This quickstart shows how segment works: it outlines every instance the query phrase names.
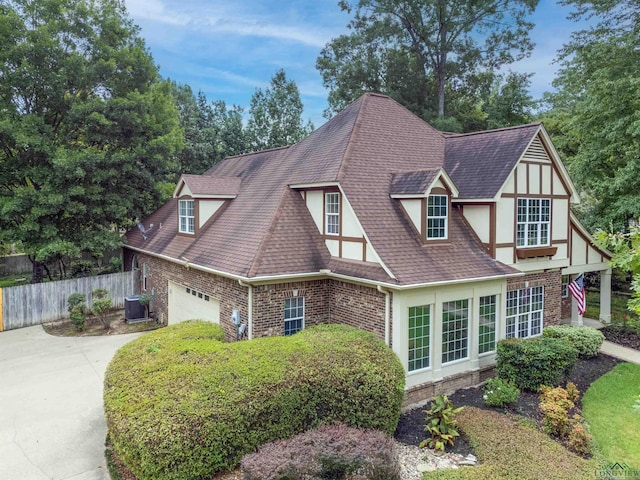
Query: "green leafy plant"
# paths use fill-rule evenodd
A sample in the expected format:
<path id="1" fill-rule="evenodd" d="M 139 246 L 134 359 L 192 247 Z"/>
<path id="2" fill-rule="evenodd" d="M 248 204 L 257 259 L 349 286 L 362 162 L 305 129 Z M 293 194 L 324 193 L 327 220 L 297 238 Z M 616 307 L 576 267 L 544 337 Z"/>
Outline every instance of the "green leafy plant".
<path id="1" fill-rule="evenodd" d="M 569 341 L 576 349 L 580 357 L 591 357 L 597 355 L 604 340 L 604 335 L 598 330 L 594 328 L 586 326 L 560 325 L 555 325 L 544 328 L 543 336 L 553 338 L 563 338 Z"/>
<path id="2" fill-rule="evenodd" d="M 497 378 L 490 378 L 485 385 L 483 399 L 488 406 L 497 407 L 503 407 L 509 404 L 516 403 L 520 395 L 520 391 L 513 382 L 496 377 Z"/>
<path id="3" fill-rule="evenodd" d="M 497 347 L 496 368 L 499 377 L 513 382 L 518 388 L 535 392 L 543 385 L 556 385 L 560 382 L 562 375 L 571 370 L 575 364 L 578 354 L 577 350 L 568 340 L 559 338 L 539 337 L 537 338 L 499 340 Z"/>
<path id="4" fill-rule="evenodd" d="M 149 311 L 151 302 L 153 298 L 152 295 L 146 294 L 141 294 L 139 297 L 139 303 L 145 307 L 145 318 L 149 318 Z"/>
<path id="5" fill-rule="evenodd" d="M 109 312 L 112 307 L 112 299 L 110 298 L 106 289 L 98 288 L 100 289 L 94 289 L 92 293 L 93 297 L 92 310 L 98 317 L 106 330 L 109 330 L 110 326 L 110 320 L 108 316 Z"/>
<path id="6" fill-rule="evenodd" d="M 446 444 L 453 446 L 456 438 L 460 435 L 457 429 L 457 424 L 455 417 L 464 407 L 455 408 L 453 404 L 446 395 L 440 395 L 435 397 L 428 410 L 423 410 L 426 414 L 425 423 L 425 431 L 430 434 L 430 437 L 421 442 L 420 447 L 426 447 L 443 451 L 445 450 Z"/>
<path id="7" fill-rule="evenodd" d="M 68 305 L 68 310 L 70 314 L 70 320 L 78 332 L 84 330 L 87 312 L 86 311 L 86 298 L 85 294 L 79 293 L 75 293 L 70 295 L 67 301 Z"/>

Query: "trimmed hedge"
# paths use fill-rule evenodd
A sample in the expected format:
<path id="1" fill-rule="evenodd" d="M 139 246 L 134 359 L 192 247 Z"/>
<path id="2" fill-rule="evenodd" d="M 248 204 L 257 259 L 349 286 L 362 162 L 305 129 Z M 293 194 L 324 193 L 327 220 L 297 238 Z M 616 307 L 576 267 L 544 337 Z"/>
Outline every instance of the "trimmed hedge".
<path id="1" fill-rule="evenodd" d="M 577 359 L 578 352 L 569 341 L 565 339 L 542 337 L 536 338 L 499 340 L 497 347 L 496 368 L 499 377 L 513 382 L 518 388 L 537 392 L 541 385 L 556 385 L 561 379 L 563 374 L 571 370 Z"/>
<path id="2" fill-rule="evenodd" d="M 326 479 L 401 480 L 401 468 L 393 440 L 380 431 L 359 429 L 339 424 L 321 426 L 285 440 L 280 440 L 261 446 L 256 453 L 246 455 L 242 460 L 243 480 L 303 480 Z"/>
<path id="3" fill-rule="evenodd" d="M 216 472 L 234 469 L 244 455 L 266 443 L 291 436 L 323 423 L 344 423 L 350 426 L 377 429 L 392 435 L 398 422 L 404 390 L 404 371 L 396 355 L 383 343 L 370 334 L 344 325 L 326 325 L 308 328 L 291 337 L 272 337 L 232 343 L 221 343 L 221 329 L 214 324 L 190 322 L 168 327 L 145 335 L 122 347 L 108 366 L 105 376 L 104 402 L 108 428 L 115 450 L 139 480 L 154 479 L 208 479 Z"/>
<path id="4" fill-rule="evenodd" d="M 551 338 L 563 338 L 568 340 L 577 350 L 580 357 L 592 357 L 597 355 L 604 340 L 604 335 L 598 330 L 594 328 L 586 326 L 560 325 L 546 327 L 543 331 L 543 336 Z"/>

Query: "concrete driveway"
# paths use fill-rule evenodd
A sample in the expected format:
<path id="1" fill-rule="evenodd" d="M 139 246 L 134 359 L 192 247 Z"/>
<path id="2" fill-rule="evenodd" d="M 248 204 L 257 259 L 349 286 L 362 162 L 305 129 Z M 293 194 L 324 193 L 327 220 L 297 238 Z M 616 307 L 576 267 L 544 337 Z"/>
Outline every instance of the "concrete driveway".
<path id="1" fill-rule="evenodd" d="M 104 370 L 117 349 L 140 334 L 69 338 L 49 336 L 40 326 L 0 332 L 0 480 L 38 480 L 43 479 L 106 480 L 110 478 L 104 461 L 104 443 L 106 432 L 102 401 Z"/>

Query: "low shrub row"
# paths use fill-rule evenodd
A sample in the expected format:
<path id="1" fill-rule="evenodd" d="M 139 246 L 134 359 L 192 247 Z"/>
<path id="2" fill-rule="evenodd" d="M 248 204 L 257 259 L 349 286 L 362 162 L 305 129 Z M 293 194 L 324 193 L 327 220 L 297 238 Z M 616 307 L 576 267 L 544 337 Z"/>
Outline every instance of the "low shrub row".
<path id="1" fill-rule="evenodd" d="M 140 337 L 119 350 L 110 364 L 105 375 L 105 412 L 110 436 L 115 450 L 139 480 L 156 479 L 208 479 L 216 472 L 233 469 L 244 455 L 271 441 L 287 438 L 323 423 L 344 423 L 350 426 L 375 429 L 392 434 L 397 426 L 404 389 L 404 371 L 396 355 L 383 343 L 370 334 L 344 325 L 327 325 L 312 327 L 292 336 L 255 339 L 250 342 L 221 343 L 222 331 L 218 326 L 201 322 L 185 322 Z"/>
<path id="2" fill-rule="evenodd" d="M 400 480 L 400 466 L 392 439 L 379 431 L 351 428 L 344 425 L 325 425 L 287 439 L 274 442 L 261 446 L 257 452 L 243 457 L 242 464 L 243 480 L 298 480 L 337 479 Z"/>
<path id="3" fill-rule="evenodd" d="M 557 385 L 564 374 L 571 370 L 575 364 L 578 354 L 576 348 L 567 340 L 563 338 L 539 337 L 537 338 L 499 340 L 497 347 L 496 368 L 499 377 L 514 383 L 520 389 L 536 391 L 543 385 Z"/>
<path id="4" fill-rule="evenodd" d="M 604 335 L 598 330 L 594 328 L 585 326 L 559 325 L 546 327 L 543 331 L 543 336 L 551 338 L 562 338 L 568 340 L 576 349 L 580 357 L 592 357 L 597 355 L 604 340 Z"/>

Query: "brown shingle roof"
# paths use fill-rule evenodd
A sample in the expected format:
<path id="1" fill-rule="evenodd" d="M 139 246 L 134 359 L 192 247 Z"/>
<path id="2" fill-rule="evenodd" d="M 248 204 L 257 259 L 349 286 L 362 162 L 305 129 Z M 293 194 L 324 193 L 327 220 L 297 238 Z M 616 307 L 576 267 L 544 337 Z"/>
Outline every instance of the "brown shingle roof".
<path id="1" fill-rule="evenodd" d="M 393 174 L 392 178 L 390 195 L 418 194 L 424 194 L 427 189 L 440 171 L 440 168 L 437 169 L 425 170 L 415 172 L 411 172 L 399 174 Z"/>
<path id="2" fill-rule="evenodd" d="M 527 125 L 468 134 L 450 136 L 446 137 L 445 169 L 459 189 L 459 198 L 493 198 L 505 182 L 540 127 L 539 123 Z"/>
<path id="3" fill-rule="evenodd" d="M 314 272 L 327 268 L 335 273 L 388 283 L 406 285 L 499 276 L 517 272 L 489 257 L 458 211 L 451 211 L 448 243 L 437 245 L 423 245 L 411 222 L 404 213 L 399 200 L 389 198 L 394 177 L 398 189 L 408 188 L 411 178 L 420 187 L 430 174 L 417 172 L 436 172 L 444 165 L 445 151 L 451 140 L 461 141 L 454 146 L 458 170 L 467 163 L 460 147 L 465 141 L 457 137 L 446 137 L 388 97 L 375 94 L 366 94 L 299 143 L 293 146 L 228 158 L 209 170 L 204 176 L 219 179 L 232 177 L 241 179 L 241 186 L 236 198 L 211 223 L 204 226 L 195 238 L 176 235 L 177 229 L 176 201 L 172 200 L 144 221 L 164 224 L 145 240 L 135 228 L 126 237 L 132 246 L 178 259 L 185 258 L 192 263 L 244 277 L 254 277 Z M 299 192 L 293 190 L 288 186 L 338 181 L 371 243 L 393 277 L 380 265 L 332 258 Z M 454 179 L 462 192 L 465 185 Z"/>
<path id="4" fill-rule="evenodd" d="M 194 196 L 230 196 L 239 194 L 241 181 L 241 177 L 228 177 L 214 176 L 216 177 L 201 175 L 183 174 L 181 178 Z"/>

